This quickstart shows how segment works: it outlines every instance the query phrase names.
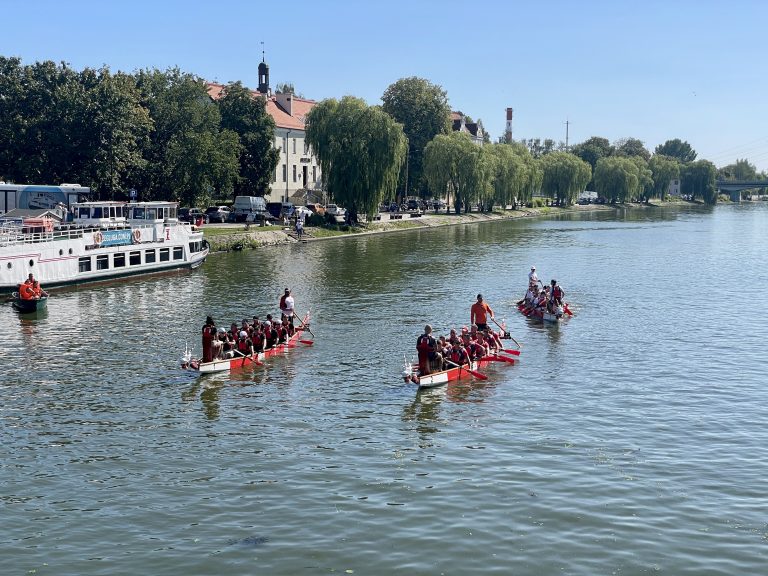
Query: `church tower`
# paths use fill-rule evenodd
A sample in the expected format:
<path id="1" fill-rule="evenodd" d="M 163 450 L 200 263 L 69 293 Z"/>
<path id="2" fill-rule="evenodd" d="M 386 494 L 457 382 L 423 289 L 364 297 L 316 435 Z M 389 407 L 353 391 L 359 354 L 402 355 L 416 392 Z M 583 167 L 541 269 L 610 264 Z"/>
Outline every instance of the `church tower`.
<path id="1" fill-rule="evenodd" d="M 258 67 L 258 92 L 264 95 L 269 95 L 269 66 L 265 63 L 264 52 L 262 49 L 262 61 Z"/>

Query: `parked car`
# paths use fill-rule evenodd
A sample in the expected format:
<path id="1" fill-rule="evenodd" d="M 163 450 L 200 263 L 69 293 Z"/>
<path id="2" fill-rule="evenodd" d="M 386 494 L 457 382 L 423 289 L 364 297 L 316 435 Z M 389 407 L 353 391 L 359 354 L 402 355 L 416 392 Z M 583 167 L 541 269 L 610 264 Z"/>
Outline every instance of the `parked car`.
<path id="1" fill-rule="evenodd" d="M 415 199 L 409 199 L 407 202 L 407 210 L 415 210 L 419 209 L 419 201 Z"/>
<path id="2" fill-rule="evenodd" d="M 231 212 L 227 206 L 211 206 L 206 209 L 205 213 L 208 217 L 210 222 L 214 222 L 223 223 L 227 221 Z"/>
<path id="3" fill-rule="evenodd" d="M 307 219 L 312 216 L 313 212 L 308 208 L 301 206 L 297 206 L 299 207 L 295 207 L 294 216 L 301 218 Z"/>
<path id="4" fill-rule="evenodd" d="M 179 221 L 187 222 L 192 223 L 196 223 L 201 220 L 205 224 L 209 223 L 209 219 L 208 215 L 204 213 L 201 209 L 197 208 L 179 208 L 178 213 L 178 217 Z"/>
<path id="5" fill-rule="evenodd" d="M 237 196 L 233 204 L 231 212 L 228 219 L 233 222 L 246 222 L 249 215 L 254 214 L 263 216 L 268 215 L 267 210 L 267 203 L 263 197 L 253 196 Z M 253 218 L 249 221 L 257 221 L 261 218 Z"/>
<path id="6" fill-rule="evenodd" d="M 325 214 L 325 208 L 322 204 L 314 203 L 312 204 L 307 204 L 306 207 L 307 208 L 312 212 L 321 215 L 321 216 Z"/>
<path id="7" fill-rule="evenodd" d="M 335 204 L 326 204 L 325 209 L 325 213 L 330 215 L 336 218 L 336 222 L 342 221 L 347 214 L 347 210 Z"/>

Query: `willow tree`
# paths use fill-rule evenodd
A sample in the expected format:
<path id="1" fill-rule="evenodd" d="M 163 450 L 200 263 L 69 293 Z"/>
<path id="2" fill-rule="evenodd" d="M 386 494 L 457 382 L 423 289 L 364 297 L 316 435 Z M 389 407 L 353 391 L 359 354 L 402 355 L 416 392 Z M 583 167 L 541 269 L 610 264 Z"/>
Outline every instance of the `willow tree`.
<path id="1" fill-rule="evenodd" d="M 715 204 L 717 200 L 716 187 L 716 180 L 717 170 L 712 162 L 705 160 L 700 160 L 688 164 L 684 166 L 681 172 L 681 192 L 694 198 L 701 198 L 706 204 Z"/>
<path id="2" fill-rule="evenodd" d="M 495 158 L 493 180 L 494 202 L 503 206 L 527 203 L 531 199 L 533 190 L 538 189 L 541 183 L 541 172 L 529 151 L 522 143 L 488 145 L 484 148 Z"/>
<path id="3" fill-rule="evenodd" d="M 594 177 L 595 189 L 599 196 L 606 198 L 611 203 L 622 203 L 636 194 L 640 182 L 638 167 L 632 160 L 627 157 L 613 156 L 599 159 L 596 165 Z"/>
<path id="4" fill-rule="evenodd" d="M 554 152 L 540 158 L 543 175 L 541 189 L 543 193 L 551 198 L 559 205 L 568 205 L 574 202 L 579 193 L 583 191 L 592 178 L 592 171 L 590 165 L 574 155 L 566 152 Z"/>
<path id="5" fill-rule="evenodd" d="M 493 174 L 493 162 L 483 148 L 473 143 L 467 133 L 453 132 L 447 135 L 437 135 L 424 149 L 424 176 L 433 195 L 452 197 L 455 210 L 457 214 L 463 210 L 468 212 L 470 204 L 479 201 L 485 203 L 490 193 Z"/>
<path id="6" fill-rule="evenodd" d="M 397 188 L 398 178 L 407 153 L 407 140 L 400 125 L 396 122 L 378 106 L 371 107 L 359 98 L 347 96 L 340 101 L 332 99 L 323 100 L 311 110 L 306 119 L 306 140 L 316 154 L 323 174 L 328 195 L 339 204 L 347 208 L 352 222 L 357 222 L 357 215 L 363 213 L 372 218 L 378 210 L 378 205 L 386 198 L 393 197 Z"/>
<path id="7" fill-rule="evenodd" d="M 652 171 L 654 196 L 659 198 L 663 201 L 665 200 L 669 186 L 671 180 L 680 178 L 680 164 L 676 159 L 657 153 L 652 156 L 649 162 L 649 167 Z"/>

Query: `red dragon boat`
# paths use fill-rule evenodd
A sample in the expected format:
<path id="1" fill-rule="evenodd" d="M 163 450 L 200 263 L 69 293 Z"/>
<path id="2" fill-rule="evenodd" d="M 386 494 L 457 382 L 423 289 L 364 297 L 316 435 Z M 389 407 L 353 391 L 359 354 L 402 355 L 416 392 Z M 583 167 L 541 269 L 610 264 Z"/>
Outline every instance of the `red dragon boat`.
<path id="1" fill-rule="evenodd" d="M 295 333 L 286 341 L 263 351 L 249 355 L 244 355 L 238 351 L 232 358 L 216 359 L 210 362 L 203 362 L 202 359 L 193 357 L 191 351 L 187 348 L 181 360 L 182 369 L 204 373 L 222 372 L 254 365 L 262 365 L 265 358 L 272 356 L 285 354 L 289 349 L 297 347 L 298 344 L 313 345 L 314 341 L 302 339 L 303 331 L 309 331 L 309 324 L 310 314 L 308 313 L 302 320 L 300 326 L 296 327 Z"/>
<path id="2" fill-rule="evenodd" d="M 405 359 L 402 375 L 403 380 L 407 383 L 412 382 L 418 385 L 420 389 L 439 386 L 458 379 L 470 377 L 486 380 L 487 376 L 477 370 L 495 362 L 499 362 L 511 365 L 515 365 L 521 350 L 504 349 L 496 353 L 487 355 L 463 365 L 454 364 L 446 370 L 436 371 L 426 375 L 421 375 L 417 366 Z"/>

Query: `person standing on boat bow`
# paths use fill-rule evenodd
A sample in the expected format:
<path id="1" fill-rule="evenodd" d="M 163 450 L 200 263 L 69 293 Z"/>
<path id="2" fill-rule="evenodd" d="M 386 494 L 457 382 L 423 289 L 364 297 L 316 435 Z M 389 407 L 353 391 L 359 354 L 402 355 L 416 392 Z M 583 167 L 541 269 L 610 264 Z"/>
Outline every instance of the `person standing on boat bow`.
<path id="1" fill-rule="evenodd" d="M 495 315 L 488 304 L 484 302 L 482 294 L 477 294 L 477 301 L 472 305 L 470 310 L 471 316 L 471 324 L 476 325 L 478 330 L 483 331 L 487 326 L 487 321 L 489 314 L 492 319 Z"/>
<path id="2" fill-rule="evenodd" d="M 435 359 L 437 344 L 435 339 L 432 335 L 432 328 L 428 323 L 425 327 L 424 332 L 417 340 L 416 347 L 418 355 L 419 369 L 419 375 L 427 375 L 431 372 L 430 367 L 431 361 Z"/>
<path id="3" fill-rule="evenodd" d="M 539 279 L 536 273 L 536 269 L 535 266 L 532 266 L 530 271 L 528 275 L 529 281 L 529 288 L 531 285 L 535 285 L 539 283 Z"/>
<path id="4" fill-rule="evenodd" d="M 290 291 L 287 287 L 286 289 L 285 287 L 284 294 L 280 299 L 279 306 L 281 313 L 281 320 L 288 320 L 291 326 L 293 326 L 293 320 L 295 312 L 294 307 L 295 303 Z"/>
<path id="5" fill-rule="evenodd" d="M 216 334 L 216 327 L 212 317 L 208 316 L 202 330 L 202 338 L 203 362 L 211 362 L 213 359 L 213 341 Z"/>

